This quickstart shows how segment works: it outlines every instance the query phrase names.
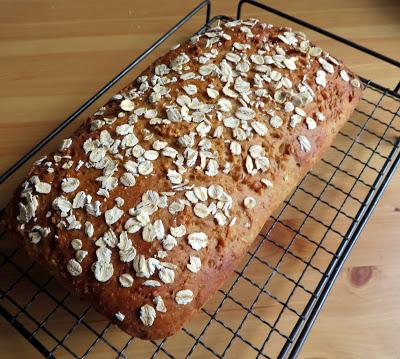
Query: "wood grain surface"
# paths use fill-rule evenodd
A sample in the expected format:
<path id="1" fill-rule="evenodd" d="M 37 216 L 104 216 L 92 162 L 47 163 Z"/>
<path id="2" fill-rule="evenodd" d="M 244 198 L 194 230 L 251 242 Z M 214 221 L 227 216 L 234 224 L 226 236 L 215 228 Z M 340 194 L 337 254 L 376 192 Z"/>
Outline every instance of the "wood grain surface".
<path id="1" fill-rule="evenodd" d="M 156 0 L 80 1 L 29 1 L 1 0 L 0 5 L 0 168 L 1 173 L 127 64 L 174 24 L 198 2 L 193 0 L 177 1 Z M 301 352 L 300 358 L 399 358 L 400 322 L 400 172 L 396 173 L 338 278 L 336 283 Z M 265 3 L 341 35 L 400 61 L 400 2 L 384 0 L 286 1 L 272 0 Z M 391 88 L 399 82 L 399 70 L 374 58 L 349 49 L 316 33 L 308 32 L 312 39 L 342 59 L 357 73 Z M 38 358 L 39 354 L 12 326 L 0 317 L 0 357 L 5 358 Z M 186 38 L 204 23 L 204 10 L 140 65 L 139 70 L 173 44 Z M 214 0 L 212 14 L 236 15 L 236 1 Z M 226 346 L 226 331 L 211 327 L 208 340 L 217 351 Z M 257 18 L 280 25 L 288 23 L 253 8 L 244 7 L 244 16 Z M 165 346 L 179 358 L 187 346 L 187 336 L 180 335 Z M 221 317 L 234 325 L 239 323 L 244 314 L 233 305 L 222 312 Z M 1 206 L 7 201 L 23 170 L 1 187 Z M 52 325 L 54 333 L 72 325 L 67 315 L 60 314 Z M 255 358 L 255 351 L 237 348 L 232 344 L 233 349 L 226 357 Z M 128 357 L 145 358 L 152 344 L 141 342 L 136 344 L 136 351 Z M 260 340 L 265 337 L 256 324 L 240 331 L 256 342 L 259 334 Z M 90 354 L 89 358 L 112 358 L 101 341 Z M 83 331 L 79 341 L 73 345 L 86 349 L 93 339 Z M 201 314 L 189 326 L 194 333 L 200 330 L 206 319 Z M 248 299 L 248 290 L 239 286 L 235 294 L 243 303 Z M 254 275 L 255 280 L 261 280 L 266 274 L 254 267 L 248 275 Z M 104 321 L 95 313 L 88 313 L 90 323 L 100 324 Z M 112 340 L 121 343 L 126 339 L 121 332 L 111 332 Z M 277 257 L 277 250 L 266 246 L 264 256 Z M 213 356 L 203 348 L 193 357 L 204 358 Z M 136 71 L 117 84 L 118 89 L 137 75 Z M 81 310 L 85 306 L 72 298 L 71 306 Z M 59 350 L 56 356 L 60 358 L 70 357 L 66 351 Z M 216 306 L 221 298 L 217 294 L 208 307 Z M 266 304 L 262 308 L 266 317 L 273 306 Z M 299 218 L 289 216 L 287 220 L 295 223 Z M 47 305 L 44 298 L 38 306 L 42 308 Z M 22 287 L 21 297 L 30 288 Z M 95 105 L 100 105 L 107 97 L 102 97 Z M 283 323 L 283 330 L 294 323 Z M 160 358 L 168 357 L 160 351 Z M 72 131 L 73 125 L 64 135 Z M 295 263 L 284 263 L 293 267 Z M 309 231 L 315 233 L 315 227 Z M 61 293 L 59 288 L 53 290 Z"/>

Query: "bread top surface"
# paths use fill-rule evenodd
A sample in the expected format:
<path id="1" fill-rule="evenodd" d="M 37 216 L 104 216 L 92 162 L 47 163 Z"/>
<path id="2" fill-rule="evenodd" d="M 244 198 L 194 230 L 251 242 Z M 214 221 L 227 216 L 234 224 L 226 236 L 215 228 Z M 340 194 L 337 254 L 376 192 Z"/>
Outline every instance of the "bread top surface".
<path id="1" fill-rule="evenodd" d="M 207 299 L 232 269 L 251 243 L 284 192 L 291 188 L 319 154 L 326 141 L 337 131 L 336 127 L 361 95 L 362 87 L 359 80 L 342 63 L 309 42 L 302 33 L 261 23 L 255 19 L 220 24 L 176 47 L 157 60 L 135 81 L 116 95 L 81 127 L 72 138 L 64 140 L 57 152 L 43 158 L 35 164 L 7 211 L 7 225 L 24 239 L 23 246 L 62 282 L 81 296 L 91 300 L 98 309 L 131 334 L 144 338 L 160 338 L 174 333 Z"/>

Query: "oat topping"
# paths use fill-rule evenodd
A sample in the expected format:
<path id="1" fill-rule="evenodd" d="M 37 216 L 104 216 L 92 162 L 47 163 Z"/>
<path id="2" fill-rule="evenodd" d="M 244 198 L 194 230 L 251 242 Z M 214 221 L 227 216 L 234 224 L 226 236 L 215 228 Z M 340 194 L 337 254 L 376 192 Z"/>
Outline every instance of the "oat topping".
<path id="1" fill-rule="evenodd" d="M 218 200 L 222 200 L 224 192 L 223 187 L 220 185 L 210 185 L 207 192 L 209 197 L 212 199 Z"/>
<path id="2" fill-rule="evenodd" d="M 72 203 L 72 208 L 76 209 L 79 208 L 84 208 L 85 204 L 86 204 L 87 198 L 86 193 L 83 191 L 79 191 L 75 196 Z"/>
<path id="3" fill-rule="evenodd" d="M 115 314 L 115 318 L 120 321 L 123 321 L 125 319 L 125 315 L 120 312 L 118 312 Z"/>
<path id="4" fill-rule="evenodd" d="M 166 284 L 169 284 L 174 282 L 175 278 L 175 272 L 171 269 L 165 267 L 161 267 L 159 271 L 159 277 L 162 282 Z"/>
<path id="5" fill-rule="evenodd" d="M 203 201 L 207 201 L 208 197 L 208 191 L 206 187 L 198 186 L 200 187 L 195 187 L 194 186 L 193 191 L 195 195 L 198 199 L 199 200 L 205 202 Z"/>
<path id="6" fill-rule="evenodd" d="M 160 287 L 161 285 L 161 283 L 159 281 L 155 280 L 147 280 L 142 283 L 144 286 L 153 287 Z"/>
<path id="7" fill-rule="evenodd" d="M 66 193 L 74 192 L 79 186 L 80 184 L 79 180 L 76 178 L 66 178 L 62 180 L 61 185 L 62 190 Z"/>
<path id="8" fill-rule="evenodd" d="M 268 130 L 266 126 L 262 123 L 258 121 L 255 121 L 251 123 L 251 125 L 254 130 L 258 135 L 263 137 L 264 136 L 267 134 Z"/>
<path id="9" fill-rule="evenodd" d="M 82 250 L 77 250 L 75 254 L 75 258 L 80 264 L 88 254 L 88 251 Z"/>
<path id="10" fill-rule="evenodd" d="M 63 196 L 60 196 L 54 199 L 52 204 L 53 208 L 58 210 L 60 211 L 62 216 L 64 216 L 72 209 L 72 205 L 71 203 L 68 199 Z"/>
<path id="11" fill-rule="evenodd" d="M 153 165 L 151 161 L 147 160 L 144 161 L 138 164 L 138 170 L 139 174 L 145 176 L 151 174 L 153 170 Z"/>
<path id="12" fill-rule="evenodd" d="M 175 237 L 171 235 L 168 234 L 162 241 L 162 245 L 163 247 L 166 251 L 170 251 L 177 245 L 177 241 Z"/>
<path id="13" fill-rule="evenodd" d="M 310 152 L 312 147 L 308 139 L 304 135 L 300 135 L 299 137 L 298 135 L 298 141 L 300 145 L 301 150 L 305 152 Z"/>
<path id="14" fill-rule="evenodd" d="M 327 83 L 326 72 L 325 72 L 322 70 L 318 70 L 316 74 L 316 76 L 315 80 L 316 84 L 324 88 L 325 88 Z"/>
<path id="15" fill-rule="evenodd" d="M 209 208 L 203 203 L 197 203 L 194 207 L 194 212 L 197 217 L 202 218 L 206 218 L 210 213 Z"/>
<path id="16" fill-rule="evenodd" d="M 131 287 L 133 285 L 134 279 L 129 273 L 124 273 L 119 277 L 119 281 L 121 285 L 122 286 L 126 288 Z"/>
<path id="17" fill-rule="evenodd" d="M 43 238 L 47 236 L 50 232 L 51 231 L 49 227 L 42 227 L 38 225 L 34 225 L 28 235 L 31 242 L 31 243 L 36 244 L 38 244 L 41 240 Z"/>
<path id="18" fill-rule="evenodd" d="M 232 104 L 230 100 L 226 98 L 222 98 L 218 100 L 218 109 L 223 112 L 230 112 L 232 109 Z"/>
<path id="19" fill-rule="evenodd" d="M 92 223 L 87 221 L 85 223 L 85 233 L 90 239 L 93 236 L 94 232 L 94 228 Z"/>
<path id="20" fill-rule="evenodd" d="M 281 118 L 278 116 L 272 116 L 270 121 L 268 122 L 270 123 L 272 127 L 277 128 L 281 127 L 283 122 L 282 118 Z"/>
<path id="21" fill-rule="evenodd" d="M 144 226 L 142 233 L 142 239 L 146 242 L 152 242 L 156 237 L 156 231 L 154 226 L 152 223 L 148 223 L 148 224 Z"/>
<path id="22" fill-rule="evenodd" d="M 206 247 L 207 245 L 208 237 L 205 233 L 201 232 L 195 232 L 188 235 L 188 242 L 191 247 L 195 250 L 199 250 Z"/>
<path id="23" fill-rule="evenodd" d="M 178 184 L 182 183 L 183 180 L 181 174 L 175 170 L 170 170 L 169 168 L 167 176 L 171 183 L 172 184 Z"/>
<path id="24" fill-rule="evenodd" d="M 79 239 L 73 239 L 71 242 L 71 247 L 75 250 L 80 250 L 82 247 L 82 241 Z"/>
<path id="25" fill-rule="evenodd" d="M 359 88 L 361 85 L 360 81 L 356 78 L 352 78 L 350 82 L 352 86 L 356 87 L 354 88 Z"/>
<path id="26" fill-rule="evenodd" d="M 121 218 L 124 213 L 125 212 L 117 207 L 114 207 L 109 210 L 105 211 L 105 221 L 109 226 L 115 223 Z"/>
<path id="27" fill-rule="evenodd" d="M 265 178 L 261 179 L 261 181 L 266 187 L 271 188 L 273 187 L 273 183 L 268 179 Z"/>
<path id="28" fill-rule="evenodd" d="M 68 149 L 72 144 L 72 139 L 70 138 L 66 138 L 68 139 L 63 139 L 59 147 L 59 151 L 62 152 Z"/>
<path id="29" fill-rule="evenodd" d="M 234 226 L 250 227 L 250 222 L 238 220 L 243 207 L 249 210 L 265 205 L 262 195 L 273 187 L 277 169 L 285 165 L 278 153 L 287 146 L 301 151 L 303 156 L 309 156 L 314 138 L 330 119 L 325 110 L 312 105 L 330 86 L 332 79 L 359 88 L 362 84 L 334 58 L 311 44 L 302 33 L 283 27 L 272 36 L 261 36 L 255 27 L 272 28 L 255 20 L 237 20 L 223 24 L 191 38 L 189 47 L 176 45 L 170 62 L 156 64 L 153 71 L 139 77 L 135 84 L 114 96 L 111 102 L 97 111 L 90 122 L 88 135 L 79 144 L 70 138 L 63 140 L 56 154 L 42 158 L 34 164 L 44 170 L 30 177 L 22 186 L 17 218 L 31 243 L 38 245 L 55 229 L 67 231 L 74 258 L 68 260 L 66 268 L 71 277 L 82 274 L 81 263 L 92 257 L 87 254 L 96 252 L 96 260 L 90 264 L 93 279 L 106 286 L 115 273 L 122 292 L 133 286 L 141 286 L 154 306 L 145 303 L 140 309 L 140 320 L 146 326 L 151 326 L 156 318 L 156 311 L 165 313 L 167 309 L 161 296 L 156 292 L 173 283 L 181 283 L 179 275 L 195 276 L 207 264 L 207 251 L 215 245 L 197 224 L 206 222 L 212 224 L 206 233 L 228 229 Z M 179 306 L 191 303 L 194 297 L 193 291 L 180 287 L 173 298 Z M 174 263 L 175 252 L 187 250 L 185 263 Z M 245 197 L 239 197 L 231 178 L 239 186 L 247 186 Z M 89 171 L 95 174 L 90 187 L 85 182 Z M 46 225 L 36 219 L 43 210 L 46 214 Z M 118 311 L 114 317 L 121 322 L 126 316 Z M 240 40 L 232 41 L 234 32 L 240 32 Z M 194 57 L 190 47 L 198 44 Z M 301 76 L 302 68 L 308 69 L 307 75 Z M 141 188 L 148 188 L 144 193 L 139 193 Z M 44 203 L 52 204 L 44 209 Z M 62 175 L 57 177 L 57 168 Z"/>
<path id="30" fill-rule="evenodd" d="M 120 177 L 120 180 L 121 184 L 127 187 L 130 187 L 135 185 L 136 181 L 135 177 L 132 173 L 126 172 Z"/>
<path id="31" fill-rule="evenodd" d="M 317 126 L 317 125 L 314 119 L 310 117 L 306 117 L 306 123 L 309 130 L 312 130 L 316 128 Z"/>
<path id="32" fill-rule="evenodd" d="M 191 96 L 197 93 L 197 88 L 196 86 L 192 84 L 188 84 L 188 85 L 183 86 L 184 91 L 188 94 L 187 95 Z"/>
<path id="33" fill-rule="evenodd" d="M 73 276 L 79 276 L 82 272 L 82 268 L 79 262 L 74 259 L 70 259 L 68 262 L 67 267 L 68 272 Z"/>
<path id="34" fill-rule="evenodd" d="M 154 308 L 148 304 L 144 304 L 140 309 L 140 319 L 145 326 L 152 326 L 156 317 L 156 312 Z"/>
<path id="35" fill-rule="evenodd" d="M 318 111 L 317 110 L 316 115 L 317 119 L 322 122 L 323 121 L 325 121 L 325 115 L 322 113 Z"/>
<path id="36" fill-rule="evenodd" d="M 217 90 L 210 87 L 208 87 L 206 91 L 207 91 L 208 96 L 212 99 L 214 99 L 218 98 L 219 94 L 219 92 Z"/>
<path id="37" fill-rule="evenodd" d="M 153 301 L 156 306 L 156 310 L 159 312 L 165 313 L 167 310 L 165 306 L 164 302 L 161 296 L 155 296 L 153 300 Z"/>
<path id="38" fill-rule="evenodd" d="M 186 229 L 184 225 L 182 225 L 175 227 L 170 227 L 171 235 L 177 238 L 183 237 L 186 233 Z"/>
<path id="39" fill-rule="evenodd" d="M 323 57 L 319 57 L 319 59 L 318 60 L 322 67 L 325 71 L 331 74 L 333 74 L 335 70 L 334 71 L 334 66 L 330 63 Z"/>
<path id="40" fill-rule="evenodd" d="M 232 141 L 230 145 L 230 150 L 233 155 L 237 155 L 237 156 L 241 154 L 241 147 L 240 143 L 236 141 Z"/>
<path id="41" fill-rule="evenodd" d="M 244 205 L 247 209 L 251 209 L 255 208 L 256 204 L 257 204 L 255 199 L 254 198 L 249 196 L 244 199 Z"/>
<path id="42" fill-rule="evenodd" d="M 99 282 L 106 282 L 112 277 L 114 269 L 113 268 L 112 264 L 106 261 L 102 260 L 99 261 L 95 262 L 94 262 L 93 266 L 95 279 L 96 278 Z"/>
<path id="43" fill-rule="evenodd" d="M 131 100 L 127 99 L 123 99 L 125 100 L 121 101 L 120 106 L 122 110 L 129 112 L 129 111 L 133 111 L 134 107 L 134 103 Z"/>
<path id="44" fill-rule="evenodd" d="M 201 269 L 201 261 L 199 257 L 194 256 L 190 256 L 189 258 L 189 262 L 187 265 L 187 267 L 191 272 L 196 273 Z"/>
<path id="45" fill-rule="evenodd" d="M 181 290 L 176 293 L 175 298 L 176 303 L 180 305 L 184 305 L 188 304 L 193 301 L 194 296 L 192 291 L 188 289 L 184 289 L 186 290 Z"/>
<path id="46" fill-rule="evenodd" d="M 31 231 L 28 235 L 30 239 L 31 243 L 36 244 L 38 244 L 42 238 L 41 234 L 39 233 L 41 232 L 35 231 Z"/>
<path id="47" fill-rule="evenodd" d="M 43 194 L 47 194 L 50 193 L 51 189 L 51 185 L 50 184 L 45 182 L 40 182 L 35 183 L 35 190 L 39 193 Z"/>
<path id="48" fill-rule="evenodd" d="M 345 81 L 348 82 L 350 81 L 350 78 L 348 74 L 345 70 L 341 70 L 340 73 L 341 78 Z"/>

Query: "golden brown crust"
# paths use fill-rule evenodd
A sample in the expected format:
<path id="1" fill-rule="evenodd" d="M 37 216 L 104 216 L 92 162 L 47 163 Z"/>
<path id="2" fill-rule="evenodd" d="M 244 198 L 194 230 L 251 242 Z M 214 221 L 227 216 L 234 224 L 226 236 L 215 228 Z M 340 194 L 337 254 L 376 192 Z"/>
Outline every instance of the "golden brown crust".
<path id="1" fill-rule="evenodd" d="M 87 139 L 97 140 L 105 129 L 115 137 L 117 126 L 128 123 L 131 110 L 121 111 L 121 98 L 117 97 L 109 101 L 102 110 L 90 118 L 75 134 L 71 146 L 55 154 L 63 156 L 57 163 L 53 154 L 32 168 L 27 177 L 38 176 L 40 181 L 51 184 L 50 194 L 39 194 L 31 189 L 39 202 L 34 216 L 21 227 L 19 202 L 26 203 L 19 189 L 5 212 L 5 222 L 9 230 L 31 257 L 43 264 L 67 288 L 81 297 L 92 302 L 97 309 L 129 334 L 146 339 L 157 339 L 172 335 L 204 305 L 242 258 L 272 212 L 284 199 L 329 146 L 337 133 L 349 117 L 361 96 L 362 88 L 355 76 L 340 62 L 325 55 L 333 69 L 333 73 L 326 73 L 326 87 L 315 84 L 315 75 L 321 70 L 320 57 L 309 57 L 313 45 L 308 44 L 308 55 L 296 49 L 304 40 L 302 34 L 295 34 L 299 40 L 297 45 L 288 45 L 279 38 L 287 29 L 272 28 L 258 23 L 245 22 L 222 28 L 226 37 L 219 36 L 219 42 L 207 47 L 206 43 L 213 36 L 205 36 L 187 42 L 159 59 L 142 74 L 150 79 L 154 74 L 157 65 L 164 64 L 169 65 L 182 53 L 187 54 L 190 60 L 181 71 L 198 73 L 200 67 L 199 56 L 217 47 L 218 53 L 210 62 L 219 64 L 235 43 L 248 43 L 251 47 L 236 52 L 248 56 L 264 51 L 263 56 L 274 53 L 277 45 L 284 49 L 286 58 L 297 56 L 296 70 L 270 66 L 288 78 L 293 86 L 286 91 L 295 93 L 303 80 L 315 94 L 313 101 L 299 106 L 309 117 L 313 118 L 316 126 L 308 125 L 304 117 L 294 128 L 290 124 L 290 118 L 295 112 L 285 112 L 282 105 L 268 97 L 258 96 L 264 107 L 256 107 L 254 92 L 249 95 L 252 100 L 249 106 L 257 109 L 255 119 L 268 127 L 268 135 L 262 136 L 253 131 L 252 137 L 241 141 L 241 155 L 233 155 L 230 151 L 231 129 L 224 127 L 222 139 L 211 136 L 220 122 L 213 113 L 209 118 L 212 130 L 204 136 L 212 141 L 212 150 L 217 153 L 220 169 L 216 176 L 208 176 L 198 160 L 195 167 L 187 167 L 182 176 L 191 185 L 208 187 L 219 183 L 232 200 L 229 222 L 236 217 L 235 225 L 218 225 L 212 215 L 200 218 L 194 214 L 192 205 L 185 205 L 183 210 L 173 215 L 165 208 L 160 208 L 152 215 L 151 220 L 162 219 L 166 235 L 171 226 L 184 225 L 187 232 L 168 253 L 165 259 L 158 260 L 175 264 L 173 283 L 162 283 L 155 272 L 150 279 L 160 281 L 162 286 L 154 287 L 143 286 L 145 278 L 136 277 L 132 262 L 121 262 L 117 247 L 110 246 L 113 275 L 104 282 L 97 281 L 91 267 L 96 260 L 96 242 L 110 227 L 119 237 L 127 220 L 133 216 L 128 210 L 138 205 L 144 192 L 151 190 L 159 192 L 171 191 L 171 184 L 166 175 L 169 169 L 177 169 L 172 158 L 160 155 L 153 163 L 153 172 L 148 175 L 135 175 L 136 183 L 132 188 L 120 185 L 109 191 L 108 199 L 96 193 L 101 185 L 97 179 L 102 173 L 101 169 L 83 167 L 75 169 L 80 160 L 89 163 L 82 147 Z M 225 83 L 219 75 L 183 80 L 178 72 L 170 69 L 169 77 L 176 76 L 177 80 L 166 85 L 170 90 L 169 94 L 151 103 L 151 89 L 131 98 L 136 110 L 141 107 L 156 109 L 160 118 L 166 118 L 165 105 L 175 104 L 177 96 L 184 94 L 183 86 L 189 83 L 196 86 L 197 92 L 193 97 L 197 97 L 201 103 L 214 104 L 223 96 Z M 164 141 L 181 152 L 178 137 L 196 130 L 198 123 L 185 121 L 151 125 L 149 119 L 142 117 L 132 125 L 142 147 L 148 151 L 155 140 Z M 53 206 L 53 201 L 62 194 L 71 201 L 80 190 L 92 195 L 92 203 L 99 199 L 101 216 L 94 217 L 82 208 L 72 210 L 82 228 L 69 230 L 58 224 L 65 219 Z M 250 146 L 261 145 L 270 163 L 266 172 L 256 171 L 251 176 L 245 166 Z M 160 240 L 143 241 L 141 231 L 129 234 L 137 255 L 154 258 L 161 247 Z M 154 300 L 155 296 L 162 296 L 167 312 L 157 311 L 153 325 L 147 326 L 140 320 L 140 308 L 146 303 L 155 308 Z M 81 262 L 82 274 L 72 277 L 67 268 L 69 261 L 77 256 L 77 249 L 71 246 L 71 240 L 79 238 L 82 242 L 82 250 L 89 252 Z M 116 222 L 108 226 L 103 213 L 116 205 L 114 200 L 120 196 L 125 202 L 119 205 L 124 215 Z M 203 232 L 208 236 L 207 247 L 197 250 L 187 242 L 188 233 Z M 112 174 L 119 179 L 125 171 L 122 165 L 126 160 L 134 158 L 121 151 L 122 157 L 109 154 L 118 164 L 118 169 Z M 42 236 L 38 244 L 33 244 L 30 234 L 34 225 L 50 229 L 50 234 Z M 186 305 L 178 304 L 175 299 L 177 291 L 188 289 L 193 292 L 193 300 Z M 62 180 L 69 177 L 79 179 L 79 188 L 66 193 L 61 189 Z M 195 273 L 188 270 L 189 255 L 201 258 L 201 269 Z M 129 272 L 134 278 L 133 286 L 126 288 L 121 286 L 118 276 Z M 91 129 L 93 121 L 118 117 L 112 124 L 105 124 L 99 129 Z M 266 81 L 258 89 L 265 88 L 272 98 L 277 90 L 270 87 L 278 82 Z M 251 69 L 243 77 L 253 85 L 256 72 L 250 60 Z M 124 97 L 144 82 L 137 81 L 120 92 Z M 219 94 L 217 99 L 212 99 L 206 92 L 211 82 Z M 94 235 L 90 238 L 83 228 L 86 221 L 90 221 L 94 228 Z M 270 124 L 273 116 L 280 116 L 284 123 L 276 128 Z M 255 200 L 256 208 L 242 205 L 248 196 Z M 177 191 L 169 200 L 183 198 L 185 191 Z M 223 164 L 232 163 L 230 173 L 222 173 Z M 234 113 L 241 104 L 230 97 Z M 353 82 L 345 81 L 340 74 L 343 69 Z M 121 322 L 115 318 L 118 311 L 125 316 Z M 248 36 L 242 26 L 250 28 L 253 35 Z M 317 111 L 326 117 L 323 121 L 317 119 Z M 260 179 L 267 179 L 273 188 L 266 186 Z M 70 168 L 63 168 L 68 161 L 74 161 Z M 144 128 L 152 133 L 150 140 L 144 139 L 149 133 Z M 304 136 L 306 142 L 300 143 L 299 136 Z M 32 179 L 28 188 L 35 188 Z"/>

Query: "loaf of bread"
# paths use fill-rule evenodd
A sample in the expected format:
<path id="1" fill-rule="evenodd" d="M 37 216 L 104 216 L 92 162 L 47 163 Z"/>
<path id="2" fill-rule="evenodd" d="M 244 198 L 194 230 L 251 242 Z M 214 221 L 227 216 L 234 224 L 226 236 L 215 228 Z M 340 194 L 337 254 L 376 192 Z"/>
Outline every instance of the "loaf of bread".
<path id="1" fill-rule="evenodd" d="M 363 87 L 358 78 L 338 60 L 310 43 L 304 34 L 287 28 L 279 28 L 252 19 L 222 23 L 174 48 L 156 61 L 130 85 L 116 95 L 87 120 L 71 138 L 63 140 L 58 150 L 36 162 L 5 212 L 4 221 L 12 237 L 36 260 L 51 272 L 62 284 L 82 298 L 91 302 L 95 308 L 131 335 L 147 339 L 158 339 L 174 334 L 201 308 L 239 263 L 270 215 L 323 153 L 352 112 L 361 96 Z"/>

